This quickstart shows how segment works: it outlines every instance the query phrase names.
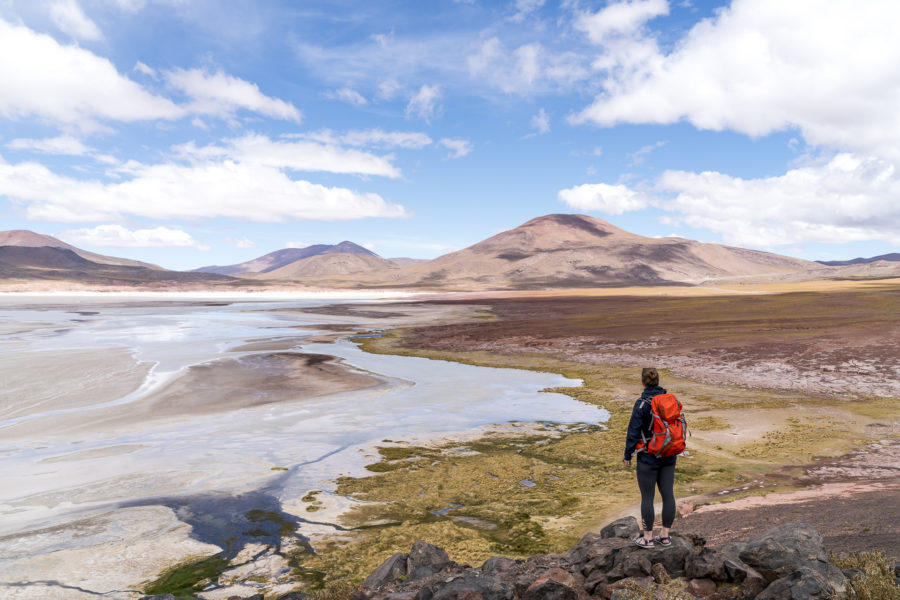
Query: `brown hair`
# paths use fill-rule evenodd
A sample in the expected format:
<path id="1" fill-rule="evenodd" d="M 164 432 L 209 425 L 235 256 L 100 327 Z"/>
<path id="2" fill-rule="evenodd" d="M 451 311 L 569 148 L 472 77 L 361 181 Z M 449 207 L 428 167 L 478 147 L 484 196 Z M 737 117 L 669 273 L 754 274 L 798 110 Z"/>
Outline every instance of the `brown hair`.
<path id="1" fill-rule="evenodd" d="M 642 368 L 641 378 L 642 384 L 646 387 L 651 387 L 659 385 L 659 375 L 657 369 L 652 367 L 650 368 Z"/>

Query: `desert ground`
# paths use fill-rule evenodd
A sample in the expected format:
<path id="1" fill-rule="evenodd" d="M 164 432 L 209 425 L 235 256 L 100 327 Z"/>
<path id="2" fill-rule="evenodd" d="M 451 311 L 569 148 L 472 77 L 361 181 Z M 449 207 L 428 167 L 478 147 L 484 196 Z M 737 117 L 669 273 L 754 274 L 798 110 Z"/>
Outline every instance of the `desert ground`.
<path id="1" fill-rule="evenodd" d="M 639 389 L 640 366 L 663 368 L 662 385 L 683 399 L 692 433 L 687 454 L 680 459 L 676 488 L 680 515 L 674 527 L 721 542 L 771 522 L 803 519 L 819 527 L 832 551 L 882 550 L 895 557 L 900 555 L 896 509 L 900 480 L 897 457 L 900 428 L 900 348 L 890 340 L 900 339 L 900 282 L 889 280 L 880 282 L 832 282 L 705 288 L 595 290 L 472 294 L 435 299 L 428 304 L 457 305 L 477 302 L 482 312 L 466 322 L 397 328 L 363 342 L 366 350 L 561 373 L 584 381 L 584 387 L 557 390 L 608 409 L 613 415 L 605 427 L 561 430 L 553 427 L 424 445 L 392 441 L 379 448 L 382 461 L 368 467 L 379 476 L 340 480 L 338 492 L 368 503 L 343 516 L 345 524 L 370 527 L 344 541 L 322 544 L 317 555 L 299 559 L 307 566 L 353 577 L 355 563 L 371 566 L 420 537 L 446 548 L 460 560 L 476 564 L 493 554 L 519 555 L 557 550 L 615 517 L 637 513 L 638 496 L 633 474 L 621 466 L 625 427 Z M 403 312 L 403 303 L 382 309 Z M 354 306 L 339 307 L 342 314 L 352 313 Z"/>
<path id="2" fill-rule="evenodd" d="M 201 597 L 213 600 L 294 581 L 309 589 L 360 579 L 389 556 L 422 539 L 447 549 L 454 561 L 477 564 L 493 555 L 519 556 L 560 550 L 614 518 L 637 513 L 638 495 L 633 473 L 621 465 L 625 427 L 639 389 L 640 366 L 660 367 L 664 386 L 683 400 L 692 433 L 675 482 L 680 514 L 674 527 L 720 542 L 769 522 L 804 519 L 821 529 L 832 552 L 879 549 L 900 556 L 897 520 L 889 513 L 900 490 L 900 349 L 900 281 L 884 280 L 703 288 L 682 287 L 432 295 L 380 303 L 244 307 L 233 320 L 275 319 L 205 341 L 207 355 L 180 354 L 197 345 L 151 338 L 147 348 L 174 352 L 179 376 L 158 383 L 139 403 L 115 400 L 148 379 L 147 355 L 98 347 L 68 356 L 48 347 L 38 363 L 14 352 L 4 355 L 4 371 L 18 374 L 9 398 L 29 396 L 29 404 L 4 403 L 4 452 L 14 458 L 32 452 L 38 462 L 16 474 L 18 490 L 7 493 L 6 535 L 0 535 L 0 559 L 63 579 L 71 573 L 60 558 L 89 566 L 78 584 L 89 590 L 113 567 L 124 595 L 207 589 Z M 523 395 L 536 405 L 522 421 L 506 422 L 499 407 L 483 417 L 473 417 L 497 383 L 508 384 L 496 406 L 521 396 L 511 374 L 525 370 L 562 376 L 549 389 L 609 416 L 573 419 L 562 401 Z M 316 433 L 284 424 L 298 409 L 331 412 L 340 405 L 342 418 L 365 434 L 348 445 L 355 457 L 333 460 L 320 440 L 301 457 Z M 21 511 L 67 502 L 86 506 L 84 518 L 9 532 Z M 220 519 L 229 511 L 240 539 L 253 541 L 233 557 L 195 513 L 207 507 Z M 60 493 L 58 471 L 73 479 L 106 463 L 140 466 L 133 478 L 120 473 Z M 38 320 L 6 324 L 12 339 L 63 336 L 56 324 Z M 429 360 L 393 371 L 399 356 L 518 371 L 431 369 Z M 47 539 L 97 539 L 97 546 L 50 552 Z M 74 332 L 80 319 L 99 319 L 94 308 L 49 306 L 71 311 Z M 379 398 L 411 391 L 419 395 L 372 411 Z M 154 456 L 191 467 L 181 474 L 160 470 Z M 124 491 L 136 498 L 149 487 L 159 487 L 156 497 L 110 502 Z M 54 590 L 28 585 L 15 588 L 19 599 Z M 119 563 L 117 553 L 142 569 L 139 582 Z M 223 450 L 237 462 L 218 466 L 210 460 Z M 200 491 L 192 505 L 176 499 L 180 493 Z M 97 376 L 98 364 L 119 374 L 111 379 Z M 48 369 L 60 375 L 49 382 L 37 377 Z M 83 410 L 106 402 L 101 413 Z M 198 444 L 209 446 L 193 460 Z"/>

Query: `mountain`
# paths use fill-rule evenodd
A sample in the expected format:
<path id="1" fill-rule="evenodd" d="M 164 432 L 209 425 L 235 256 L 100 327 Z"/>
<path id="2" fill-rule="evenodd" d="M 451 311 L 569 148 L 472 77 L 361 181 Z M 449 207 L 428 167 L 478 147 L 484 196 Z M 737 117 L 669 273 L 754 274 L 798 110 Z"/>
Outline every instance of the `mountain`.
<path id="1" fill-rule="evenodd" d="M 829 266 L 846 266 L 873 263 L 879 261 L 900 262 L 900 253 L 890 253 L 869 258 L 858 258 L 842 261 L 815 261 L 821 264 Z"/>
<path id="2" fill-rule="evenodd" d="M 21 284 L 31 282 L 77 283 L 83 285 L 138 287 L 142 288 L 186 284 L 201 284 L 205 285 L 237 282 L 234 278 L 215 274 L 189 273 L 167 270 L 155 265 L 132 260 L 106 256 L 86 251 L 65 243 L 55 238 L 24 230 L 0 231 L 0 282 L 7 284 Z"/>
<path id="3" fill-rule="evenodd" d="M 260 279 L 304 279 L 345 276 L 366 273 L 372 273 L 388 269 L 396 269 L 397 265 L 374 254 L 350 253 L 325 253 L 298 260 L 276 269 L 259 274 Z"/>
<path id="4" fill-rule="evenodd" d="M 283 268 L 297 261 L 320 255 L 331 254 L 345 254 L 378 257 L 375 253 L 350 241 L 344 241 L 335 245 L 318 244 L 301 248 L 288 248 L 272 252 L 249 261 L 235 265 L 202 267 L 194 270 L 195 272 L 214 273 L 229 275 L 235 275 L 255 273 L 270 273 Z"/>
<path id="5" fill-rule="evenodd" d="M 154 269 L 163 269 L 156 265 L 139 261 L 102 255 L 80 249 L 51 236 L 40 234 L 26 230 L 0 231 L 0 247 L 24 247 L 39 248 L 44 247 L 66 249 L 89 261 L 100 264 L 139 267 Z"/>
<path id="6" fill-rule="evenodd" d="M 650 238 L 627 232 L 603 220 L 584 215 L 553 214 L 537 218 L 464 249 L 437 258 L 429 262 L 405 266 L 400 269 L 373 274 L 360 284 L 461 289 L 492 289 L 562 287 L 591 287 L 637 285 L 695 284 L 710 280 L 803 272 L 820 266 L 816 263 L 770 253 L 676 238 Z"/>

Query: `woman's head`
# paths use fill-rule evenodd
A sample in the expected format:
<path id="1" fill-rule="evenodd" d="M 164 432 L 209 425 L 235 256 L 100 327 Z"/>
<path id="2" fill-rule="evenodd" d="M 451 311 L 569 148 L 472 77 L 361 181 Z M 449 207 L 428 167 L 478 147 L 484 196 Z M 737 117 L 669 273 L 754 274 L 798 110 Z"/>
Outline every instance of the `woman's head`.
<path id="1" fill-rule="evenodd" d="M 653 387 L 659 385 L 659 375 L 657 369 L 652 367 L 650 368 L 643 368 L 641 376 L 642 384 L 646 387 Z"/>

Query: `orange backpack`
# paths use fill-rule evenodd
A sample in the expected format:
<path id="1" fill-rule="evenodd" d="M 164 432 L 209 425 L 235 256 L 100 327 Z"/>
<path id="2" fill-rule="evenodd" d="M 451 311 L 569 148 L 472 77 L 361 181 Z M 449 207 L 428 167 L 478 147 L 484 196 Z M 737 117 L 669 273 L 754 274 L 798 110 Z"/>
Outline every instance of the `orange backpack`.
<path id="1" fill-rule="evenodd" d="M 637 451 L 647 452 L 657 457 L 671 457 L 682 453 L 685 448 L 685 439 L 688 434 L 686 421 L 682 413 L 682 404 L 674 395 L 666 393 L 655 396 L 650 400 L 652 417 L 652 434 L 649 440 L 645 439 L 636 445 Z"/>

